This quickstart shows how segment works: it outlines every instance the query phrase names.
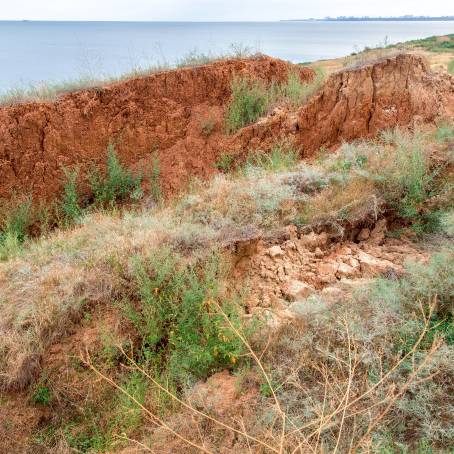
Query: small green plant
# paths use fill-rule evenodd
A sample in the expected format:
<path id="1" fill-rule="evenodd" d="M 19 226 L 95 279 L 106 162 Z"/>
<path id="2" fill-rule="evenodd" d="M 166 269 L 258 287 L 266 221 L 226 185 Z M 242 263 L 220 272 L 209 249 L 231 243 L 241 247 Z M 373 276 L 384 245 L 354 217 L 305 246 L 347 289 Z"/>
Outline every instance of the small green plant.
<path id="1" fill-rule="evenodd" d="M 31 198 L 26 198 L 25 200 L 20 202 L 15 205 L 10 205 L 6 204 L 3 215 L 3 220 L 0 232 L 0 259 L 3 260 L 18 253 L 22 244 L 28 237 L 29 230 L 33 223 L 32 201 Z"/>
<path id="2" fill-rule="evenodd" d="M 454 59 L 448 64 L 447 69 L 450 74 L 454 75 Z"/>
<path id="3" fill-rule="evenodd" d="M 234 367 L 243 351 L 244 345 L 231 331 L 224 318 L 217 309 L 219 303 L 232 323 L 238 326 L 240 322 L 236 307 L 233 303 L 218 301 L 220 270 L 218 256 L 212 256 L 204 265 L 194 266 L 178 266 L 178 257 L 168 250 L 145 262 L 137 258 L 135 262 L 134 275 L 140 304 L 135 306 L 130 304 L 125 307 L 126 313 L 142 340 L 138 356 L 142 364 L 150 370 L 157 379 L 176 392 L 192 384 L 198 379 L 205 378 L 216 371 Z"/>
<path id="4" fill-rule="evenodd" d="M 218 170 L 222 172 L 227 173 L 232 170 L 232 167 L 234 163 L 234 156 L 230 155 L 231 154 L 222 153 L 218 158 L 215 165 Z"/>
<path id="5" fill-rule="evenodd" d="M 294 71 L 290 71 L 285 82 L 280 85 L 274 85 L 274 93 L 273 98 L 278 102 L 286 102 L 295 107 L 303 104 L 319 89 L 325 78 L 325 73 L 320 67 L 315 69 L 316 74 L 314 78 L 311 82 L 303 82 L 298 72 Z"/>
<path id="6" fill-rule="evenodd" d="M 115 429 L 116 432 L 125 433 L 129 433 L 138 427 L 142 419 L 142 410 L 137 404 L 123 393 L 119 392 L 118 397 L 117 408 L 115 411 L 114 421 L 112 425 Z M 144 404 L 148 387 L 148 383 L 144 376 L 137 372 L 132 372 L 122 386 L 127 393 L 136 399 L 139 403 Z"/>
<path id="7" fill-rule="evenodd" d="M 280 171 L 290 169 L 296 165 L 299 159 L 299 155 L 297 151 L 285 144 L 278 144 L 272 148 L 270 152 L 256 151 L 250 153 L 247 159 L 246 166 L 246 170 L 251 167 L 260 168 L 272 172 Z"/>
<path id="8" fill-rule="evenodd" d="M 94 169 L 89 177 L 90 184 L 94 199 L 95 204 L 99 206 L 104 206 L 108 205 L 113 206 L 115 202 L 124 200 L 129 197 L 131 198 L 140 193 L 142 177 L 141 175 L 135 175 L 130 171 L 124 168 L 119 161 L 114 147 L 111 143 L 108 147 L 107 162 L 107 167 L 105 176 L 101 176 L 98 170 Z"/>
<path id="9" fill-rule="evenodd" d="M 44 405 L 46 406 L 50 404 L 52 397 L 50 388 L 47 386 L 42 385 L 38 385 L 35 390 L 32 396 L 32 399 L 34 403 L 40 405 Z"/>
<path id="10" fill-rule="evenodd" d="M 427 210 L 425 204 L 428 199 L 434 194 L 434 171 L 429 168 L 427 159 L 421 144 L 417 140 L 412 143 L 403 143 L 397 146 L 396 158 L 397 166 L 391 173 L 383 175 L 385 188 L 389 191 L 387 195 L 390 199 L 390 203 L 394 206 L 401 218 L 406 221 L 417 234 L 433 233 L 441 228 L 444 214 L 442 210 Z"/>
<path id="11" fill-rule="evenodd" d="M 227 107 L 225 120 L 227 133 L 234 133 L 245 126 L 257 120 L 260 116 L 264 114 L 268 106 L 269 100 L 269 93 L 267 88 L 263 82 L 259 80 L 253 80 L 235 77 L 232 81 L 231 86 L 232 94 L 231 99 Z"/>
<path id="12" fill-rule="evenodd" d="M 151 173 L 150 178 L 151 190 L 151 194 L 154 201 L 157 202 L 161 201 L 162 197 L 162 193 L 160 184 L 159 179 L 160 174 L 159 159 L 156 153 L 153 158 Z"/>
<path id="13" fill-rule="evenodd" d="M 316 76 L 311 82 L 307 83 L 303 82 L 297 71 L 290 71 L 285 82 L 281 83 L 273 82 L 267 87 L 262 80 L 254 80 L 235 77 L 232 81 L 231 86 L 232 94 L 231 99 L 226 111 L 225 122 L 227 133 L 233 133 L 253 122 L 263 115 L 275 105 L 281 103 L 285 103 L 295 107 L 304 103 L 318 90 L 325 78 L 324 72 L 320 69 L 316 69 Z"/>
<path id="14" fill-rule="evenodd" d="M 65 168 L 63 170 L 65 175 L 66 181 L 63 188 L 63 193 L 59 208 L 62 215 L 64 224 L 69 225 L 75 223 L 82 213 L 82 209 L 79 202 L 79 195 L 77 189 L 77 181 L 78 173 L 77 169 L 72 171 Z"/>

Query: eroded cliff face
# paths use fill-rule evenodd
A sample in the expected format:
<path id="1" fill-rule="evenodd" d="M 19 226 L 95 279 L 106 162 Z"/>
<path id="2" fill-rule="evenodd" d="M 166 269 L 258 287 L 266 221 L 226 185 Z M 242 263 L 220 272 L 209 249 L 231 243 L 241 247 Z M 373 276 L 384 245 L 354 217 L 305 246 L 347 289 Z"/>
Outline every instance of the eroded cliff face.
<path id="1" fill-rule="evenodd" d="M 349 141 L 362 137 L 373 137 L 381 130 L 397 126 L 406 126 L 416 122 L 431 122 L 440 117 L 451 115 L 454 104 L 454 79 L 447 75 L 432 73 L 422 57 L 408 54 L 404 54 L 391 58 L 383 59 L 372 64 L 355 69 L 342 71 L 331 76 L 320 93 L 309 103 L 300 109 L 298 113 L 296 141 L 309 155 L 323 146 L 328 148 L 342 141 Z"/>
<path id="2" fill-rule="evenodd" d="M 444 73 L 432 73 L 422 57 L 412 54 L 402 54 L 389 58 L 385 58 L 357 68 L 349 68 L 331 75 L 318 93 L 310 101 L 295 112 L 287 109 L 277 109 L 272 115 L 238 132 L 236 136 L 230 139 L 225 146 L 237 151 L 243 149 L 265 148 L 278 139 L 293 142 L 303 157 L 310 157 L 322 147 L 329 149 L 337 146 L 343 141 L 349 141 L 360 138 L 372 138 L 381 130 L 398 126 L 411 126 L 415 124 L 431 122 L 439 118 L 454 116 L 454 78 Z"/>
<path id="3" fill-rule="evenodd" d="M 277 108 L 268 116 L 230 136 L 225 135 L 223 124 L 224 111 L 229 99 L 231 78 L 235 75 L 261 79 L 267 82 L 285 80 L 290 69 L 299 71 L 303 81 L 311 81 L 314 76 L 313 70 L 268 57 L 240 60 L 228 60 L 200 67 L 169 71 L 105 87 L 95 88 L 66 95 L 54 102 L 24 104 L 0 108 L 0 197 L 8 198 L 13 193 L 31 193 L 35 199 L 52 199 L 60 191 L 63 180 L 63 167 L 78 167 L 82 175 L 94 164 L 101 165 L 105 162 L 107 145 L 114 142 L 121 161 L 128 166 L 149 168 L 153 157 L 158 157 L 162 189 L 168 194 L 183 187 L 191 177 L 209 178 L 216 171 L 214 163 L 222 153 L 240 157 L 257 148 L 265 149 L 282 140 L 293 143 L 305 158 L 312 155 L 321 147 L 334 148 L 342 141 L 372 137 L 382 129 L 422 122 L 434 122 L 438 117 L 454 116 L 454 78 L 446 74 L 431 73 L 423 58 L 410 54 L 401 54 L 356 68 L 343 70 L 330 76 L 318 93 L 307 103 L 295 111 L 283 106 Z"/>
<path id="4" fill-rule="evenodd" d="M 213 164 L 217 154 L 203 138 L 203 124 L 218 118 L 230 96 L 230 83 L 233 75 L 262 79 L 266 82 L 285 80 L 289 68 L 297 68 L 303 80 L 310 81 L 315 73 L 307 68 L 298 68 L 286 62 L 266 57 L 251 59 L 223 61 L 204 66 L 164 72 L 104 87 L 95 88 L 65 95 L 54 102 L 21 104 L 0 108 L 0 197 L 9 197 L 13 191 L 20 193 L 29 192 L 36 198 L 52 198 L 60 189 L 63 178 L 62 167 L 78 166 L 81 174 L 94 164 L 105 163 L 107 144 L 114 143 L 121 161 L 130 166 L 146 162 L 154 152 L 158 154 L 163 185 L 166 190 L 176 189 L 190 174 L 206 178 L 214 171 Z M 172 147 L 189 136 L 186 146 Z M 218 130 L 222 129 L 220 125 L 216 124 Z"/>

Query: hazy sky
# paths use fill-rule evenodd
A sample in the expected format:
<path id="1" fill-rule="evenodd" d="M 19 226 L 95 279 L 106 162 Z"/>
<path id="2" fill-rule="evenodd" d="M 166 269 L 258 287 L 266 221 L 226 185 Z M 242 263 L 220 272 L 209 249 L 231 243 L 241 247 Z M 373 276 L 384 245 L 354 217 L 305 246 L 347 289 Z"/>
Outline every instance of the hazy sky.
<path id="1" fill-rule="evenodd" d="M 64 20 L 212 20 L 216 21 L 229 20 L 271 20 L 348 15 L 360 16 L 365 15 L 375 16 L 380 15 L 392 16 L 409 14 L 418 15 L 454 15 L 454 0 L 385 0 L 375 1 L 353 0 L 0 0 L 0 20 L 27 19 L 34 20 L 57 19 Z"/>

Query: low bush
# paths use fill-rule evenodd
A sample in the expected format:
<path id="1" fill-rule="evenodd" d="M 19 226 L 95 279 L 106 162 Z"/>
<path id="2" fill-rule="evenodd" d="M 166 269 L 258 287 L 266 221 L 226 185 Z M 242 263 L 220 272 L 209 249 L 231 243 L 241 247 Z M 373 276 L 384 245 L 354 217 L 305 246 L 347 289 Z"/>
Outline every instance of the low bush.
<path id="1" fill-rule="evenodd" d="M 3 207 L 3 213 L 0 213 L 3 217 L 2 223 L 0 227 L 0 260 L 4 260 L 18 252 L 22 244 L 27 238 L 29 234 L 29 228 L 33 225 L 34 219 L 32 207 L 32 202 L 31 198 L 25 198 L 27 199 L 17 202 L 13 202 L 5 203 Z"/>
<path id="2" fill-rule="evenodd" d="M 227 107 L 225 115 L 225 123 L 226 131 L 231 134 L 252 123 L 265 114 L 273 107 L 279 104 L 287 104 L 294 108 L 306 102 L 319 88 L 324 80 L 325 76 L 321 69 L 317 69 L 315 78 L 310 82 L 302 82 L 300 76 L 297 71 L 289 71 L 286 81 L 282 83 L 273 82 L 268 86 L 262 81 L 235 77 L 231 83 L 231 99 Z"/>
<path id="3" fill-rule="evenodd" d="M 95 205 L 100 207 L 111 206 L 116 202 L 125 200 L 128 198 L 133 199 L 141 196 L 141 186 L 142 176 L 134 174 L 122 166 L 118 159 L 113 145 L 111 143 L 108 148 L 106 171 L 104 176 L 101 175 L 98 169 L 94 169 L 89 176 L 90 185 L 93 195 Z"/>
<path id="4" fill-rule="evenodd" d="M 244 79 L 236 77 L 232 80 L 231 87 L 232 92 L 231 99 L 226 110 L 226 129 L 228 133 L 233 133 L 256 120 L 265 113 L 269 103 L 269 92 L 263 81 L 257 80 Z"/>
<path id="5" fill-rule="evenodd" d="M 217 310 L 217 300 L 228 314 L 232 323 L 239 324 L 239 315 L 234 305 L 220 299 L 221 273 L 218 256 L 212 256 L 205 264 L 180 266 L 178 257 L 168 250 L 164 250 L 145 261 L 141 259 L 135 259 L 134 278 L 139 298 L 138 304 L 128 304 L 125 309 L 128 317 L 138 333 L 140 343 L 136 354 L 140 363 L 160 381 L 175 392 L 180 392 L 200 379 L 205 378 L 217 371 L 234 367 L 243 352 L 242 343 L 233 334 Z"/>
<path id="6" fill-rule="evenodd" d="M 71 171 L 65 168 L 64 170 L 66 181 L 63 188 L 63 193 L 59 207 L 59 211 L 62 215 L 63 224 L 70 225 L 76 222 L 82 214 L 82 208 L 80 203 L 77 185 L 78 172 L 77 170 Z"/>

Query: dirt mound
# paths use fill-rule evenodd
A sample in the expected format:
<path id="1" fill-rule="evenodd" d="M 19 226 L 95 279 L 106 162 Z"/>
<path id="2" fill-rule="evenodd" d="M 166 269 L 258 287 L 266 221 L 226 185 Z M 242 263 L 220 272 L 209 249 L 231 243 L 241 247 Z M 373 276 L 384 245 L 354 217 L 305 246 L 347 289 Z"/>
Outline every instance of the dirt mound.
<path id="1" fill-rule="evenodd" d="M 395 56 L 381 59 L 359 67 L 345 69 L 331 75 L 317 95 L 295 112 L 284 109 L 277 109 L 272 115 L 261 121 L 242 130 L 223 147 L 238 151 L 244 149 L 265 148 L 278 138 L 292 141 L 303 157 L 310 156 L 322 147 L 329 149 L 338 145 L 343 141 L 349 141 L 360 138 L 373 138 L 380 130 L 397 126 L 411 126 L 417 123 L 431 122 L 441 117 L 452 117 L 454 113 L 454 78 L 445 73 L 432 73 L 423 57 L 412 54 L 402 54 Z"/>
<path id="2" fill-rule="evenodd" d="M 107 145 L 111 142 L 115 144 L 121 161 L 127 165 L 134 165 L 149 160 L 153 152 L 158 154 L 164 190 L 174 189 L 191 175 L 207 177 L 214 171 L 213 164 L 217 154 L 203 136 L 204 123 L 214 121 L 213 128 L 220 130 L 219 118 L 230 96 L 230 82 L 234 74 L 263 80 L 268 83 L 274 80 L 283 82 L 290 67 L 299 69 L 302 80 L 311 80 L 314 74 L 311 69 L 295 67 L 287 62 L 267 57 L 258 57 L 251 59 L 237 59 L 218 62 L 205 66 L 168 71 L 104 87 L 94 88 L 65 95 L 54 102 L 21 104 L 0 108 L 0 197 L 9 197 L 14 190 L 19 193 L 30 192 L 36 198 L 51 198 L 60 188 L 63 176 L 62 167 L 78 165 L 82 174 L 91 166 L 105 162 Z"/>

